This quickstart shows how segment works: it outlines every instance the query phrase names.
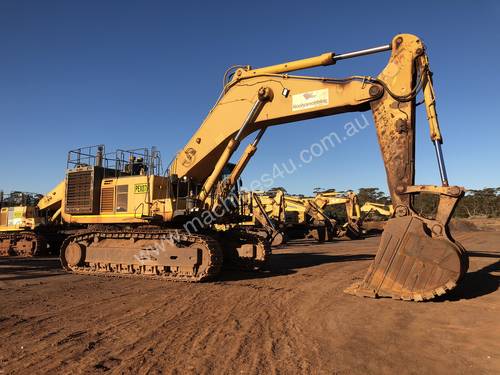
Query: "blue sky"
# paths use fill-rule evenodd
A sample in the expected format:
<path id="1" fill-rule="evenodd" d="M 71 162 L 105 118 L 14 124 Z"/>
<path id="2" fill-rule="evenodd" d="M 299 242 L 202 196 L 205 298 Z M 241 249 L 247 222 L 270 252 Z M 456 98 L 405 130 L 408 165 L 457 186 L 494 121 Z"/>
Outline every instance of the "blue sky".
<path id="1" fill-rule="evenodd" d="M 110 149 L 158 146 L 166 164 L 184 145 L 200 124 L 220 92 L 223 73 L 229 65 L 246 64 L 258 67 L 316 55 L 328 51 L 340 53 L 388 43 L 395 34 L 402 32 L 417 34 L 426 43 L 434 76 L 439 118 L 445 141 L 444 148 L 450 183 L 475 188 L 500 185 L 500 126 L 497 111 L 500 105 L 498 66 L 500 59 L 500 3 L 495 1 L 422 1 L 406 4 L 400 1 L 378 1 L 254 2 L 80 1 L 0 1 L 0 132 L 1 136 L 0 189 L 47 192 L 64 177 L 67 150 L 81 146 L 103 143 Z M 384 170 L 372 122 L 369 127 L 303 168 L 273 183 L 295 193 L 309 193 L 315 187 L 344 189 L 375 186 L 387 191 Z M 344 124 L 360 117 L 359 112 L 270 128 L 267 133 L 244 175 L 245 182 L 257 179 L 264 173 L 272 173 L 273 164 L 298 158 L 299 152 L 332 131 L 342 133 Z M 424 113 L 419 108 L 417 155 L 417 183 L 440 183 Z M 340 78 L 350 75 L 376 75 L 387 63 L 388 53 L 340 62 L 334 66 L 314 70 L 307 73 Z"/>

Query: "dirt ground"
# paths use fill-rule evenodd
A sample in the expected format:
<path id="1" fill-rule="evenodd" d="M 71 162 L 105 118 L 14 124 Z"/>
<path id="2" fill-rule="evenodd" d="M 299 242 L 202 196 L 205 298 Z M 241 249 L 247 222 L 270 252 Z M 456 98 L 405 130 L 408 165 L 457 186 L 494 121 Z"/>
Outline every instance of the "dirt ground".
<path id="1" fill-rule="evenodd" d="M 423 303 L 406 302 L 387 299 L 364 299 L 344 294 L 343 289 L 363 276 L 376 250 L 380 236 L 356 241 L 341 241 L 320 245 L 305 241 L 275 251 L 270 272 L 254 273 L 225 272 L 219 282 L 196 284 L 79 276 L 62 273 L 56 259 L 0 259 L 0 374 L 43 373 L 92 373 L 108 371 L 112 373 L 231 374 L 419 374 L 427 373 L 482 374 L 500 373 L 500 293 L 498 289 L 500 274 L 500 231 L 469 231 L 455 234 L 470 252 L 471 267 L 463 283 L 451 294 L 441 300 Z"/>

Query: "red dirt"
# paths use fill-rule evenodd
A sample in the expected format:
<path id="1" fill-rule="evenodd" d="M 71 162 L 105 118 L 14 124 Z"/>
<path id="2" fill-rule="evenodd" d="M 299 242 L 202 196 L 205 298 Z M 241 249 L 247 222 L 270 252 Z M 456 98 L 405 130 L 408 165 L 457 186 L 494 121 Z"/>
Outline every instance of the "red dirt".
<path id="1" fill-rule="evenodd" d="M 379 237 L 317 245 L 311 242 L 296 243 L 285 249 L 275 251 L 270 271 L 259 273 L 225 272 L 219 282 L 196 284 L 79 276 L 62 273 L 56 259 L 0 259 L 0 374 L 43 373 L 93 373 L 108 370 L 112 373 L 232 374 L 364 374 L 468 373 L 481 374 L 500 373 L 500 305 L 499 280 L 500 232 L 476 232 L 461 232 L 457 237 L 471 253 L 471 267 L 462 284 L 445 299 L 425 303 L 364 299 L 344 294 L 343 289 L 363 276 L 377 247 Z"/>

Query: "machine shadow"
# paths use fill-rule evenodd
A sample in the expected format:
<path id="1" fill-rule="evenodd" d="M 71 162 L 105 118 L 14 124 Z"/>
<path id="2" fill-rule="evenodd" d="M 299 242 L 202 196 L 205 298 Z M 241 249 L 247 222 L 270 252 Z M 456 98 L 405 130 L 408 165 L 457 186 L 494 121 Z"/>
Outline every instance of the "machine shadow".
<path id="1" fill-rule="evenodd" d="M 496 261 L 476 271 L 468 272 L 454 290 L 443 296 L 435 299 L 434 302 L 447 301 L 458 301 L 464 299 L 471 299 L 475 298 L 496 292 L 500 285 L 500 276 L 492 274 L 500 272 L 500 260 L 496 260 Z M 500 254 L 496 253 L 473 251 L 467 251 L 470 257 L 500 258 Z"/>
<path id="2" fill-rule="evenodd" d="M 362 241 L 370 237 L 379 237 L 379 235 L 375 234 L 373 235 L 363 235 L 363 237 L 358 238 L 354 239 L 344 238 L 337 238 L 332 241 L 319 242 L 313 239 L 308 238 L 298 239 L 293 239 L 289 240 L 283 245 L 276 248 L 277 249 L 286 249 L 288 246 L 301 247 L 322 246 L 330 244 L 341 244 L 344 242 L 358 241 Z"/>
<path id="3" fill-rule="evenodd" d="M 64 275 L 65 274 L 62 269 L 58 258 L 40 258 L 18 257 L 10 257 L 6 258 L 0 258 L 0 282 L 15 280 L 20 280 L 41 278 Z"/>
<path id="4" fill-rule="evenodd" d="M 269 265 L 264 270 L 258 271 L 245 271 L 228 268 L 223 270 L 217 281 L 232 281 L 267 278 L 295 274 L 298 269 L 307 268 L 329 263 L 371 260 L 375 257 L 371 254 L 341 255 L 330 255 L 318 253 L 284 253 L 282 254 L 273 254 Z"/>

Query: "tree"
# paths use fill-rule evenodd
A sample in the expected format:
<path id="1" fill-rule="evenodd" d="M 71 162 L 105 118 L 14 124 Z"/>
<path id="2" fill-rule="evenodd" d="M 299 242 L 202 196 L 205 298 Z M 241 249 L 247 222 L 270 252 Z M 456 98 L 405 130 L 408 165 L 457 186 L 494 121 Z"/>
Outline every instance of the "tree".
<path id="1" fill-rule="evenodd" d="M 486 187 L 482 189 L 471 189 L 466 191 L 465 195 L 459 202 L 454 213 L 455 217 L 467 218 L 477 216 L 496 217 L 500 217 L 500 187 Z M 439 195 L 427 193 L 422 193 L 414 195 L 413 203 L 413 207 L 417 213 L 429 218 L 434 218 L 439 201 Z M 364 188 L 360 188 L 358 194 L 358 198 L 360 205 L 368 202 L 386 204 L 391 204 L 390 197 L 386 196 L 385 193 L 374 187 L 368 187 Z"/>
<path id="2" fill-rule="evenodd" d="M 323 189 L 319 187 L 317 187 L 313 189 L 313 193 L 315 194 L 322 193 L 332 193 L 338 191 L 335 188 Z"/>
<path id="3" fill-rule="evenodd" d="M 287 193 L 287 190 L 283 187 L 273 187 L 268 190 L 269 192 L 273 192 L 282 191 L 283 193 Z"/>
<path id="4" fill-rule="evenodd" d="M 385 204 L 390 204 L 391 202 L 389 197 L 385 195 L 385 193 L 374 187 L 368 187 L 364 188 L 360 188 L 358 192 L 358 198 L 360 205 L 361 205 L 367 202 Z"/>
<path id="5" fill-rule="evenodd" d="M 425 217 L 432 219 L 434 219 L 439 201 L 439 195 L 428 193 L 421 193 L 414 196 L 413 204 L 413 208 L 414 208 L 416 212 Z"/>
<path id="6" fill-rule="evenodd" d="M 478 191 L 473 189 L 467 191 L 465 195 L 459 203 L 455 212 L 455 217 L 472 217 L 476 216 L 499 217 L 500 215 L 500 188 L 491 188 L 487 187 Z"/>

